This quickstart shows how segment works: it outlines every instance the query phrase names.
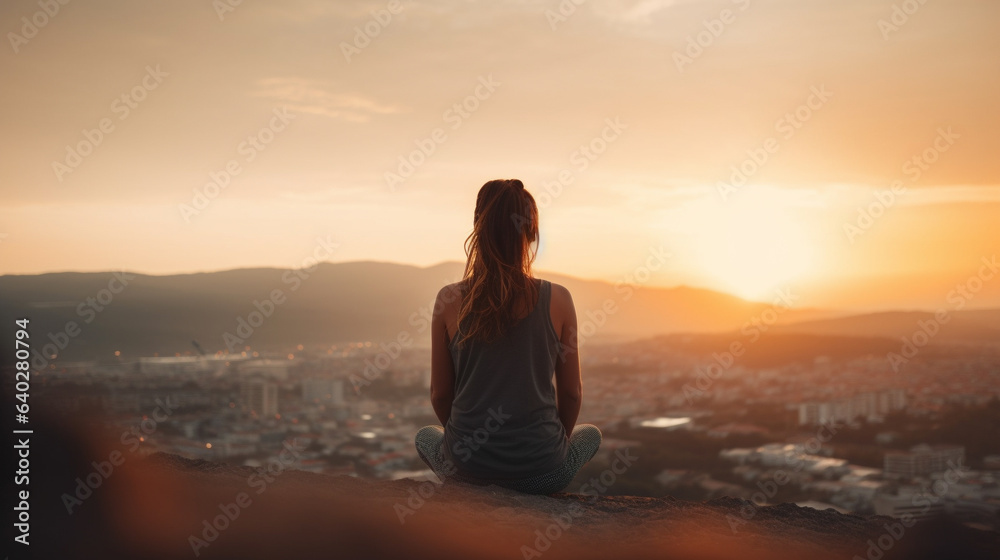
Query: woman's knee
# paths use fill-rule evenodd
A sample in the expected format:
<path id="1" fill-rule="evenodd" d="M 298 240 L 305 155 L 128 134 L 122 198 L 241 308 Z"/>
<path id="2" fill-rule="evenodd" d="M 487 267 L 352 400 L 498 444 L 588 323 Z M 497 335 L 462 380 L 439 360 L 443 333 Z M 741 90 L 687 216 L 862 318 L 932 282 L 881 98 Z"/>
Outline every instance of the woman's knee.
<path id="1" fill-rule="evenodd" d="M 418 435 L 422 434 L 429 435 L 436 434 L 438 433 L 443 434 L 443 427 L 439 425 L 428 425 L 421 428 L 417 433 Z"/>
<path id="2" fill-rule="evenodd" d="M 571 439 L 578 439 L 582 441 L 594 442 L 598 445 L 602 442 L 603 436 L 599 428 L 591 424 L 582 424 L 575 427 L 571 436 Z"/>
<path id="3" fill-rule="evenodd" d="M 595 425 L 585 424 L 574 428 L 573 433 L 570 439 L 570 445 L 575 448 L 579 456 L 583 463 L 588 462 L 597 452 L 602 442 L 603 437 L 601 432 Z"/>
<path id="4" fill-rule="evenodd" d="M 432 445 L 443 441 L 444 434 L 443 427 L 431 425 L 422 428 L 415 434 L 415 442 L 418 447 L 425 445 Z"/>

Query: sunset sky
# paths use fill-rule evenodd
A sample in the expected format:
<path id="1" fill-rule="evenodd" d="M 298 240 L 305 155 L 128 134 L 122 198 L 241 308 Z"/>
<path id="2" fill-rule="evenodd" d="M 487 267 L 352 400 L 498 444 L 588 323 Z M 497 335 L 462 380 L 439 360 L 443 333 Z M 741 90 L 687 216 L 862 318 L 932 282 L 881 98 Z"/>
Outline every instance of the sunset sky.
<path id="1" fill-rule="evenodd" d="M 939 307 L 955 282 L 963 282 L 1000 251 L 1000 1 L 929 0 L 910 15 L 916 0 L 588 0 L 560 15 L 559 0 L 395 2 L 247 0 L 224 12 L 225 0 L 71 2 L 44 18 L 36 1 L 16 0 L 0 4 L 2 27 L 0 111 L 0 274 L 123 269 L 158 274 L 263 266 L 296 267 L 327 234 L 341 244 L 332 261 L 376 260 L 423 265 L 462 259 L 478 186 L 492 178 L 520 178 L 541 203 L 542 236 L 537 269 L 617 282 L 643 265 L 650 250 L 662 247 L 673 255 L 649 282 L 661 286 L 687 284 L 766 301 L 775 287 L 795 287 L 806 305 L 854 309 Z M 196 196 L 232 162 L 240 171 L 199 211 Z M 403 181 L 386 180 L 421 143 L 434 149 Z M 1000 274 L 973 304 L 1000 305 Z M 740 186 L 732 185 L 734 167 L 751 171 Z M 875 204 L 878 216 L 869 221 L 858 212 Z M 82 144 L 87 156 L 66 155 Z"/>

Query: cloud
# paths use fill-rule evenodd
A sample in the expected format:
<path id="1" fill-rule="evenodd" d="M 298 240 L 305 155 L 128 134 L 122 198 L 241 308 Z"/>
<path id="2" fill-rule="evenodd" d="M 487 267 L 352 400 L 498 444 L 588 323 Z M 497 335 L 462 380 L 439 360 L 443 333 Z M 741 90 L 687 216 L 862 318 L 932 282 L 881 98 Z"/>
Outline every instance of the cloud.
<path id="1" fill-rule="evenodd" d="M 372 116 L 399 113 L 400 109 L 397 105 L 383 104 L 364 95 L 334 92 L 332 86 L 321 81 L 295 77 L 273 77 L 257 81 L 258 89 L 251 95 L 270 99 L 280 102 L 296 112 L 315 114 L 351 122 L 368 122 Z"/>
<path id="2" fill-rule="evenodd" d="M 603 0 L 594 4 L 594 11 L 600 16 L 612 21 L 630 24 L 648 24 L 652 22 L 652 16 L 666 9 L 679 4 L 690 2 L 694 0 Z"/>

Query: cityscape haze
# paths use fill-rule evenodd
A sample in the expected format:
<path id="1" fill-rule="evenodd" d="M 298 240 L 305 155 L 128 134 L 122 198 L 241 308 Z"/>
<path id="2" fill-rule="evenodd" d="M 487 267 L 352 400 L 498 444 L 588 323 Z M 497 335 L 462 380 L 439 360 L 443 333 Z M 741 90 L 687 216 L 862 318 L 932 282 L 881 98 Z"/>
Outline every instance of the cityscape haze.
<path id="1" fill-rule="evenodd" d="M 440 482 L 419 457 L 413 439 L 420 427 L 440 423 L 430 400 L 430 328 L 438 289 L 463 278 L 478 189 L 489 179 L 518 178 L 538 203 L 540 228 L 533 275 L 568 288 L 576 308 L 584 393 L 579 419 L 604 433 L 600 451 L 568 488 L 597 488 L 595 495 L 698 501 L 739 498 L 739 514 L 718 522 L 734 535 L 763 508 L 784 504 L 901 524 L 947 522 L 971 547 L 1000 542 L 1000 110 L 1000 2 L 975 0 L 435 0 L 123 2 L 18 1 L 0 2 L 2 29 L 0 109 L 0 306 L 5 424 L 15 443 L 33 441 L 56 466 L 18 471 L 9 496 L 64 521 L 84 511 L 154 511 L 183 486 L 153 487 L 122 474 L 113 493 L 107 465 L 194 464 L 212 476 L 248 471 L 251 489 L 311 473 L 375 483 Z M 203 522 L 164 515 L 152 528 L 125 521 L 115 528 L 143 545 L 160 546 L 161 531 Z M 876 560 L 889 550 L 876 538 L 857 556 Z M 13 490 L 29 486 L 50 500 L 20 498 Z M 32 521 L 32 538 L 49 539 L 40 521 Z M 86 542 L 90 525 L 80 524 L 72 542 Z M 13 528 L 26 511 L 9 510 Z"/>

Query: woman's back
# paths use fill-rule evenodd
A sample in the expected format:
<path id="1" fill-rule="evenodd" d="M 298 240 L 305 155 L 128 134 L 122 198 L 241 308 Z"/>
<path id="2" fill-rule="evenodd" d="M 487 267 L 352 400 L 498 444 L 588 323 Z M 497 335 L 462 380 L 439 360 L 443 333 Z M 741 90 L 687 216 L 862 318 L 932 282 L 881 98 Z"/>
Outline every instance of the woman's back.
<path id="1" fill-rule="evenodd" d="M 445 431 L 444 451 L 454 464 L 459 474 L 478 478 L 513 479 L 535 476 L 553 470 L 565 460 L 567 448 L 566 432 L 558 414 L 553 377 L 560 350 L 560 340 L 550 318 L 551 282 L 538 280 L 538 299 L 530 312 L 508 328 L 502 337 L 489 343 L 474 338 L 457 345 L 462 325 L 448 343 L 454 366 L 455 390 L 451 413 Z"/>
<path id="2" fill-rule="evenodd" d="M 480 188 L 473 217 L 473 229 L 465 243 L 467 259 L 462 281 L 442 288 L 436 297 L 431 324 L 431 404 L 441 424 L 421 427 L 414 440 L 419 457 L 440 477 L 460 476 L 470 482 L 493 484 L 530 493 L 553 493 L 566 487 L 582 466 L 594 456 L 601 442 L 600 430 L 591 424 L 577 425 L 583 392 L 577 344 L 577 318 L 571 295 L 564 287 L 533 278 L 531 271 L 539 237 L 537 204 L 520 180 L 491 180 Z"/>

